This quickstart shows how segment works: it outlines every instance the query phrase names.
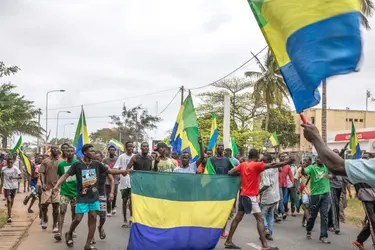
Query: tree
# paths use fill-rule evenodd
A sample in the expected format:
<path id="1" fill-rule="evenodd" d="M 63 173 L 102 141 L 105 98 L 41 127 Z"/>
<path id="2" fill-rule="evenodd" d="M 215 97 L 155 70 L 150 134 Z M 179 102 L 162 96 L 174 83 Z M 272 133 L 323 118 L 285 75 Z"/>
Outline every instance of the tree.
<path id="1" fill-rule="evenodd" d="M 5 84 L 0 84 L 0 134 L 2 141 L 2 147 L 5 148 L 7 147 L 9 137 L 15 134 L 25 134 L 37 137 L 42 137 L 43 130 L 40 125 L 35 119 L 37 115 L 41 112 L 39 109 L 35 109 L 34 102 L 26 100 L 24 96 L 18 95 L 20 94 L 13 92 L 16 86 L 9 83 Z M 7 76 L 14 74 L 20 69 L 16 66 L 6 67 L 3 62 L 0 62 L 0 77 Z"/>
<path id="2" fill-rule="evenodd" d="M 286 106 L 281 106 L 281 107 L 270 109 L 269 116 L 269 132 L 276 132 L 279 142 L 281 147 L 286 148 L 295 146 L 298 142 L 299 138 L 296 134 L 296 128 L 294 116 L 293 112 Z M 264 119 L 262 126 L 264 129 L 266 122 Z"/>
<path id="3" fill-rule="evenodd" d="M 112 124 L 114 124 L 119 132 L 119 139 L 123 144 L 127 141 L 135 142 L 137 146 L 140 141 L 144 141 L 147 136 L 147 130 L 152 130 L 157 128 L 157 124 L 162 120 L 159 117 L 150 115 L 146 109 L 145 109 L 140 105 L 130 109 L 128 109 L 124 103 L 123 108 L 122 117 L 116 116 L 109 116 L 112 120 Z"/>
<path id="4" fill-rule="evenodd" d="M 269 112 L 271 108 L 275 106 L 280 107 L 283 103 L 284 98 L 288 99 L 289 93 L 278 66 L 275 59 L 272 54 L 270 50 L 268 50 L 264 63 L 262 64 L 256 56 L 253 56 L 256 58 L 260 71 L 251 71 L 245 72 L 245 76 L 249 77 L 255 80 L 254 86 L 253 97 L 256 103 L 259 102 L 264 101 L 266 105 L 266 112 L 265 131 L 268 132 L 269 116 Z"/>
<path id="5" fill-rule="evenodd" d="M 374 5 L 372 1 L 373 0 L 361 0 L 361 17 L 362 25 L 367 29 L 371 29 L 370 25 L 367 18 L 372 16 L 374 11 Z"/>
<path id="6" fill-rule="evenodd" d="M 204 141 L 208 145 L 211 127 L 211 118 L 213 113 L 216 112 L 217 125 L 219 132 L 219 136 L 218 141 L 222 141 L 223 129 L 223 120 L 224 112 L 223 107 L 224 97 L 226 94 L 230 94 L 231 109 L 230 111 L 231 117 L 230 121 L 231 125 L 231 135 L 235 140 L 240 151 L 242 154 L 249 144 L 254 144 L 254 140 L 251 133 L 254 133 L 253 126 L 253 119 L 264 116 L 264 110 L 265 104 L 263 100 L 255 100 L 250 92 L 245 90 L 252 88 L 253 83 L 245 79 L 234 77 L 222 81 L 214 85 L 216 87 L 214 91 L 205 92 L 198 95 L 204 101 L 196 109 L 200 132 Z"/>
<path id="7" fill-rule="evenodd" d="M 90 139 L 95 142 L 98 142 L 106 144 L 107 143 L 112 139 L 115 138 L 113 139 L 119 140 L 119 130 L 115 128 L 104 128 L 97 130 L 97 131 L 90 134 Z"/>

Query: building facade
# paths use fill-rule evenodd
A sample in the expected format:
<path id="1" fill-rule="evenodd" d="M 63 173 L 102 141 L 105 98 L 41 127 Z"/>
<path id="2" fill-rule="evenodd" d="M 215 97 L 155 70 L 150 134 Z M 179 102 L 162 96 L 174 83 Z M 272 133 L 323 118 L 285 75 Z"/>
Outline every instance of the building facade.
<path id="1" fill-rule="evenodd" d="M 361 141 L 375 139 L 370 136 L 368 132 L 375 131 L 375 111 L 352 110 L 348 109 L 343 110 L 337 109 L 327 109 L 327 142 L 329 146 L 339 140 L 341 144 L 336 144 L 340 147 L 343 142 L 344 146 L 349 139 L 347 135 L 351 130 L 351 125 L 353 120 L 358 136 L 358 132 L 367 132 L 365 137 L 358 139 Z M 300 125 L 301 121 L 300 117 L 297 113 L 295 116 L 296 132 L 300 139 L 298 144 L 295 147 L 287 149 L 287 151 L 310 152 L 313 150 L 311 144 L 307 142 L 303 135 L 303 130 Z M 314 124 L 321 132 L 322 122 L 322 109 L 318 108 L 304 110 L 304 114 L 309 123 Z M 339 135 L 343 133 L 343 137 Z"/>

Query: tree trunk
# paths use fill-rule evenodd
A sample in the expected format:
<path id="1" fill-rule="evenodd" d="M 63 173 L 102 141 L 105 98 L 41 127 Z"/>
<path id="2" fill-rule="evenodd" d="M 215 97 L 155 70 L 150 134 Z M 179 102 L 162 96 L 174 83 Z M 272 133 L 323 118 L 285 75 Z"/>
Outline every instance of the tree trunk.
<path id="1" fill-rule="evenodd" d="M 326 80 L 323 80 L 322 89 L 322 125 L 321 129 L 322 137 L 324 142 L 327 143 L 327 91 Z"/>
<path id="2" fill-rule="evenodd" d="M 2 136 L 2 148 L 5 149 L 7 148 L 7 138 L 8 140 L 7 136 Z"/>

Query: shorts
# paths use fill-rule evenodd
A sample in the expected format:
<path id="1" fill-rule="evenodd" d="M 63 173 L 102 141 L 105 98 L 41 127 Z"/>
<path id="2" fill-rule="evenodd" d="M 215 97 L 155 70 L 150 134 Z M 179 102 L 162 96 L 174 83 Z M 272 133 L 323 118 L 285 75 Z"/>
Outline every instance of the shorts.
<path id="1" fill-rule="evenodd" d="M 77 203 L 76 206 L 76 214 L 82 214 L 87 213 L 91 211 L 99 211 L 100 209 L 100 203 L 97 199 L 97 201 L 90 203 Z"/>
<path id="2" fill-rule="evenodd" d="M 77 197 L 73 196 L 60 195 L 60 205 L 69 205 L 69 204 L 73 207 L 77 206 L 76 205 L 76 198 Z"/>
<path id="3" fill-rule="evenodd" d="M 309 205 L 310 203 L 310 196 L 309 196 L 306 194 L 302 194 L 302 204 L 305 205 Z"/>
<path id="4" fill-rule="evenodd" d="M 4 189 L 4 197 L 6 198 L 10 198 L 12 200 L 14 199 L 17 191 L 17 189 Z"/>
<path id="5" fill-rule="evenodd" d="M 60 203 L 60 195 L 57 191 L 54 195 L 52 192 L 52 188 L 51 190 L 43 191 L 42 190 L 41 199 L 41 204 L 49 204 Z"/>
<path id="6" fill-rule="evenodd" d="M 258 202 L 255 196 L 240 196 L 239 200 L 238 211 L 241 211 L 246 213 L 247 214 L 261 213 L 261 210 Z"/>
<path id="7" fill-rule="evenodd" d="M 104 196 L 99 196 L 99 200 L 100 206 L 98 213 L 99 216 L 101 217 L 105 217 L 107 213 L 107 200 L 106 196 L 102 195 Z"/>
<path id="8" fill-rule="evenodd" d="M 131 193 L 131 188 L 128 188 L 120 190 L 121 192 L 122 199 L 126 200 L 130 199 Z"/>
<path id="9" fill-rule="evenodd" d="M 41 192 L 41 188 L 37 186 L 30 186 L 31 194 L 32 196 L 37 197 Z"/>

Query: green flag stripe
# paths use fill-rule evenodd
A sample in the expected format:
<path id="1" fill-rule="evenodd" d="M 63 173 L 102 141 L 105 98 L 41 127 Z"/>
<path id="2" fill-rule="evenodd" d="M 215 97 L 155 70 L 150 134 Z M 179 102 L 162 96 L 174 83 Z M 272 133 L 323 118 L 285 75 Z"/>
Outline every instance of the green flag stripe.
<path id="1" fill-rule="evenodd" d="M 152 198 L 172 200 L 175 201 L 219 201 L 234 199 L 239 188 L 240 182 L 239 177 L 234 177 L 226 175 L 208 175 L 192 174 L 170 173 L 147 171 L 133 171 L 131 174 L 131 181 L 132 193 Z"/>

